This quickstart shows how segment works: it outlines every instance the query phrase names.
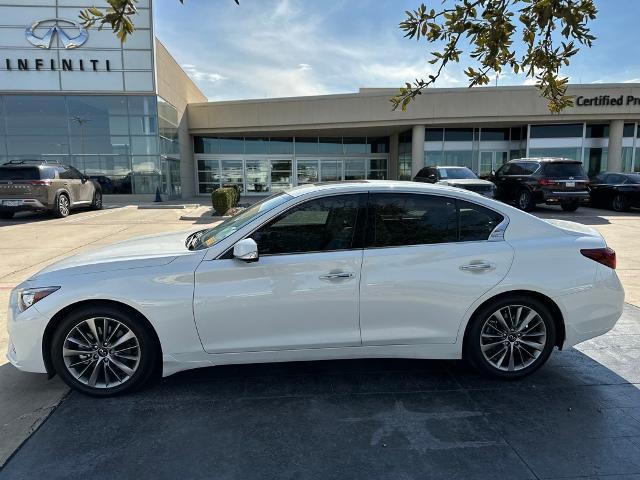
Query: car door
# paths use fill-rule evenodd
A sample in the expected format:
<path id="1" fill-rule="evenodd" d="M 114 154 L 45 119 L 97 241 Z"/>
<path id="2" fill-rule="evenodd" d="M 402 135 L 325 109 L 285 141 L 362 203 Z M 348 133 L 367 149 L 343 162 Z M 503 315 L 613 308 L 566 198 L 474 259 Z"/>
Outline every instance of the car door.
<path id="1" fill-rule="evenodd" d="M 496 234 L 489 240 L 496 227 L 503 228 L 506 222 L 504 216 L 483 206 L 449 197 L 424 194 L 394 193 L 371 193 L 369 201 L 366 242 L 362 266 L 360 321 L 363 345 L 455 343 L 459 326 L 468 309 L 476 300 L 502 280 L 510 268 L 513 258 L 513 248 Z"/>
<path id="2" fill-rule="evenodd" d="M 202 262 L 195 274 L 194 312 L 197 327 L 206 351 L 212 353 L 354 346 L 361 344 L 358 311 L 366 194 L 326 196 L 307 200 L 278 215 L 249 235 L 258 245 L 259 261 L 246 263 L 227 254 L 218 259 Z"/>
<path id="3" fill-rule="evenodd" d="M 78 185 L 78 202 L 88 203 L 92 202 L 94 197 L 95 187 L 93 183 L 84 175 L 74 167 L 69 166 L 68 169 L 72 172 L 73 176 L 73 182 Z"/>
<path id="4" fill-rule="evenodd" d="M 505 200 L 510 200 L 509 193 L 509 173 L 513 165 L 514 164 L 507 164 L 499 168 L 491 180 L 496 186 L 496 197 Z"/>

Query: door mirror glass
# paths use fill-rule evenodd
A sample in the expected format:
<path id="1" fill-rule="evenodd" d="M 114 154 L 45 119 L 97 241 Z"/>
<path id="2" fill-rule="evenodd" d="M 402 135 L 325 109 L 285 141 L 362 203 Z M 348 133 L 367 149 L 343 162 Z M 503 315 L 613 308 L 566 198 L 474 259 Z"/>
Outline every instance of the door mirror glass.
<path id="1" fill-rule="evenodd" d="M 252 238 L 246 238 L 236 243 L 233 250 L 233 254 L 234 258 L 248 262 L 253 262 L 258 261 L 259 257 L 257 244 Z"/>

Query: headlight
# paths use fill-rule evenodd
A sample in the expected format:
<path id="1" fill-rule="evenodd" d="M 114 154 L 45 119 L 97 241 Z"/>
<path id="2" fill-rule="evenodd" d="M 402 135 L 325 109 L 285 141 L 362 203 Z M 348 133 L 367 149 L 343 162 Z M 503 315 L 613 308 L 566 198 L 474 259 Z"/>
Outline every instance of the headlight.
<path id="1" fill-rule="evenodd" d="M 28 308 L 46 297 L 60 288 L 58 285 L 54 287 L 47 287 L 35 288 L 20 290 L 18 293 L 18 308 L 21 313 Z"/>

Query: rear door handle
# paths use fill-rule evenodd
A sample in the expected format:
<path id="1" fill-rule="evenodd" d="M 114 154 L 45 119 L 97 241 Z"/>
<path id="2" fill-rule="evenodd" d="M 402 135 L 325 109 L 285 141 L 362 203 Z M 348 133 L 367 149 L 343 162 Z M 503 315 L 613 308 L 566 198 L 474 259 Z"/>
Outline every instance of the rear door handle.
<path id="1" fill-rule="evenodd" d="M 351 279 L 355 277 L 355 274 L 352 272 L 332 272 L 318 277 L 322 280 L 330 281 L 335 280 L 346 280 Z"/>
<path id="2" fill-rule="evenodd" d="M 468 264 L 463 265 L 458 268 L 462 271 L 474 273 L 480 273 L 495 270 L 496 266 L 492 263 L 481 261 L 473 261 Z"/>

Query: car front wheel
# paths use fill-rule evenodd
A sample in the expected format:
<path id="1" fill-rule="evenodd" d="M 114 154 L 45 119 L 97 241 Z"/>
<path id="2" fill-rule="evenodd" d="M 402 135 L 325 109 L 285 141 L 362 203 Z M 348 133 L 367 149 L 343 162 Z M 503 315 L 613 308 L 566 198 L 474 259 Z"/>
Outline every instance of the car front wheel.
<path id="1" fill-rule="evenodd" d="M 465 340 L 465 356 L 479 372 L 506 379 L 517 379 L 531 374 L 543 365 L 550 355 L 555 344 L 555 325 L 549 309 L 542 303 L 535 299 L 524 296 L 509 296 L 486 305 L 477 312 L 472 319 Z"/>
<path id="2" fill-rule="evenodd" d="M 101 210 L 103 207 L 103 201 L 102 194 L 100 191 L 96 190 L 94 194 L 94 196 L 92 204 L 92 209 L 97 210 Z"/>
<path id="3" fill-rule="evenodd" d="M 116 308 L 109 307 L 87 308 L 76 311 L 65 317 L 58 326 L 53 336 L 51 344 L 51 360 L 56 371 L 69 386 L 86 394 L 97 396 L 110 396 L 134 390 L 144 384 L 152 374 L 156 359 L 156 346 L 148 327 L 138 318 Z"/>

